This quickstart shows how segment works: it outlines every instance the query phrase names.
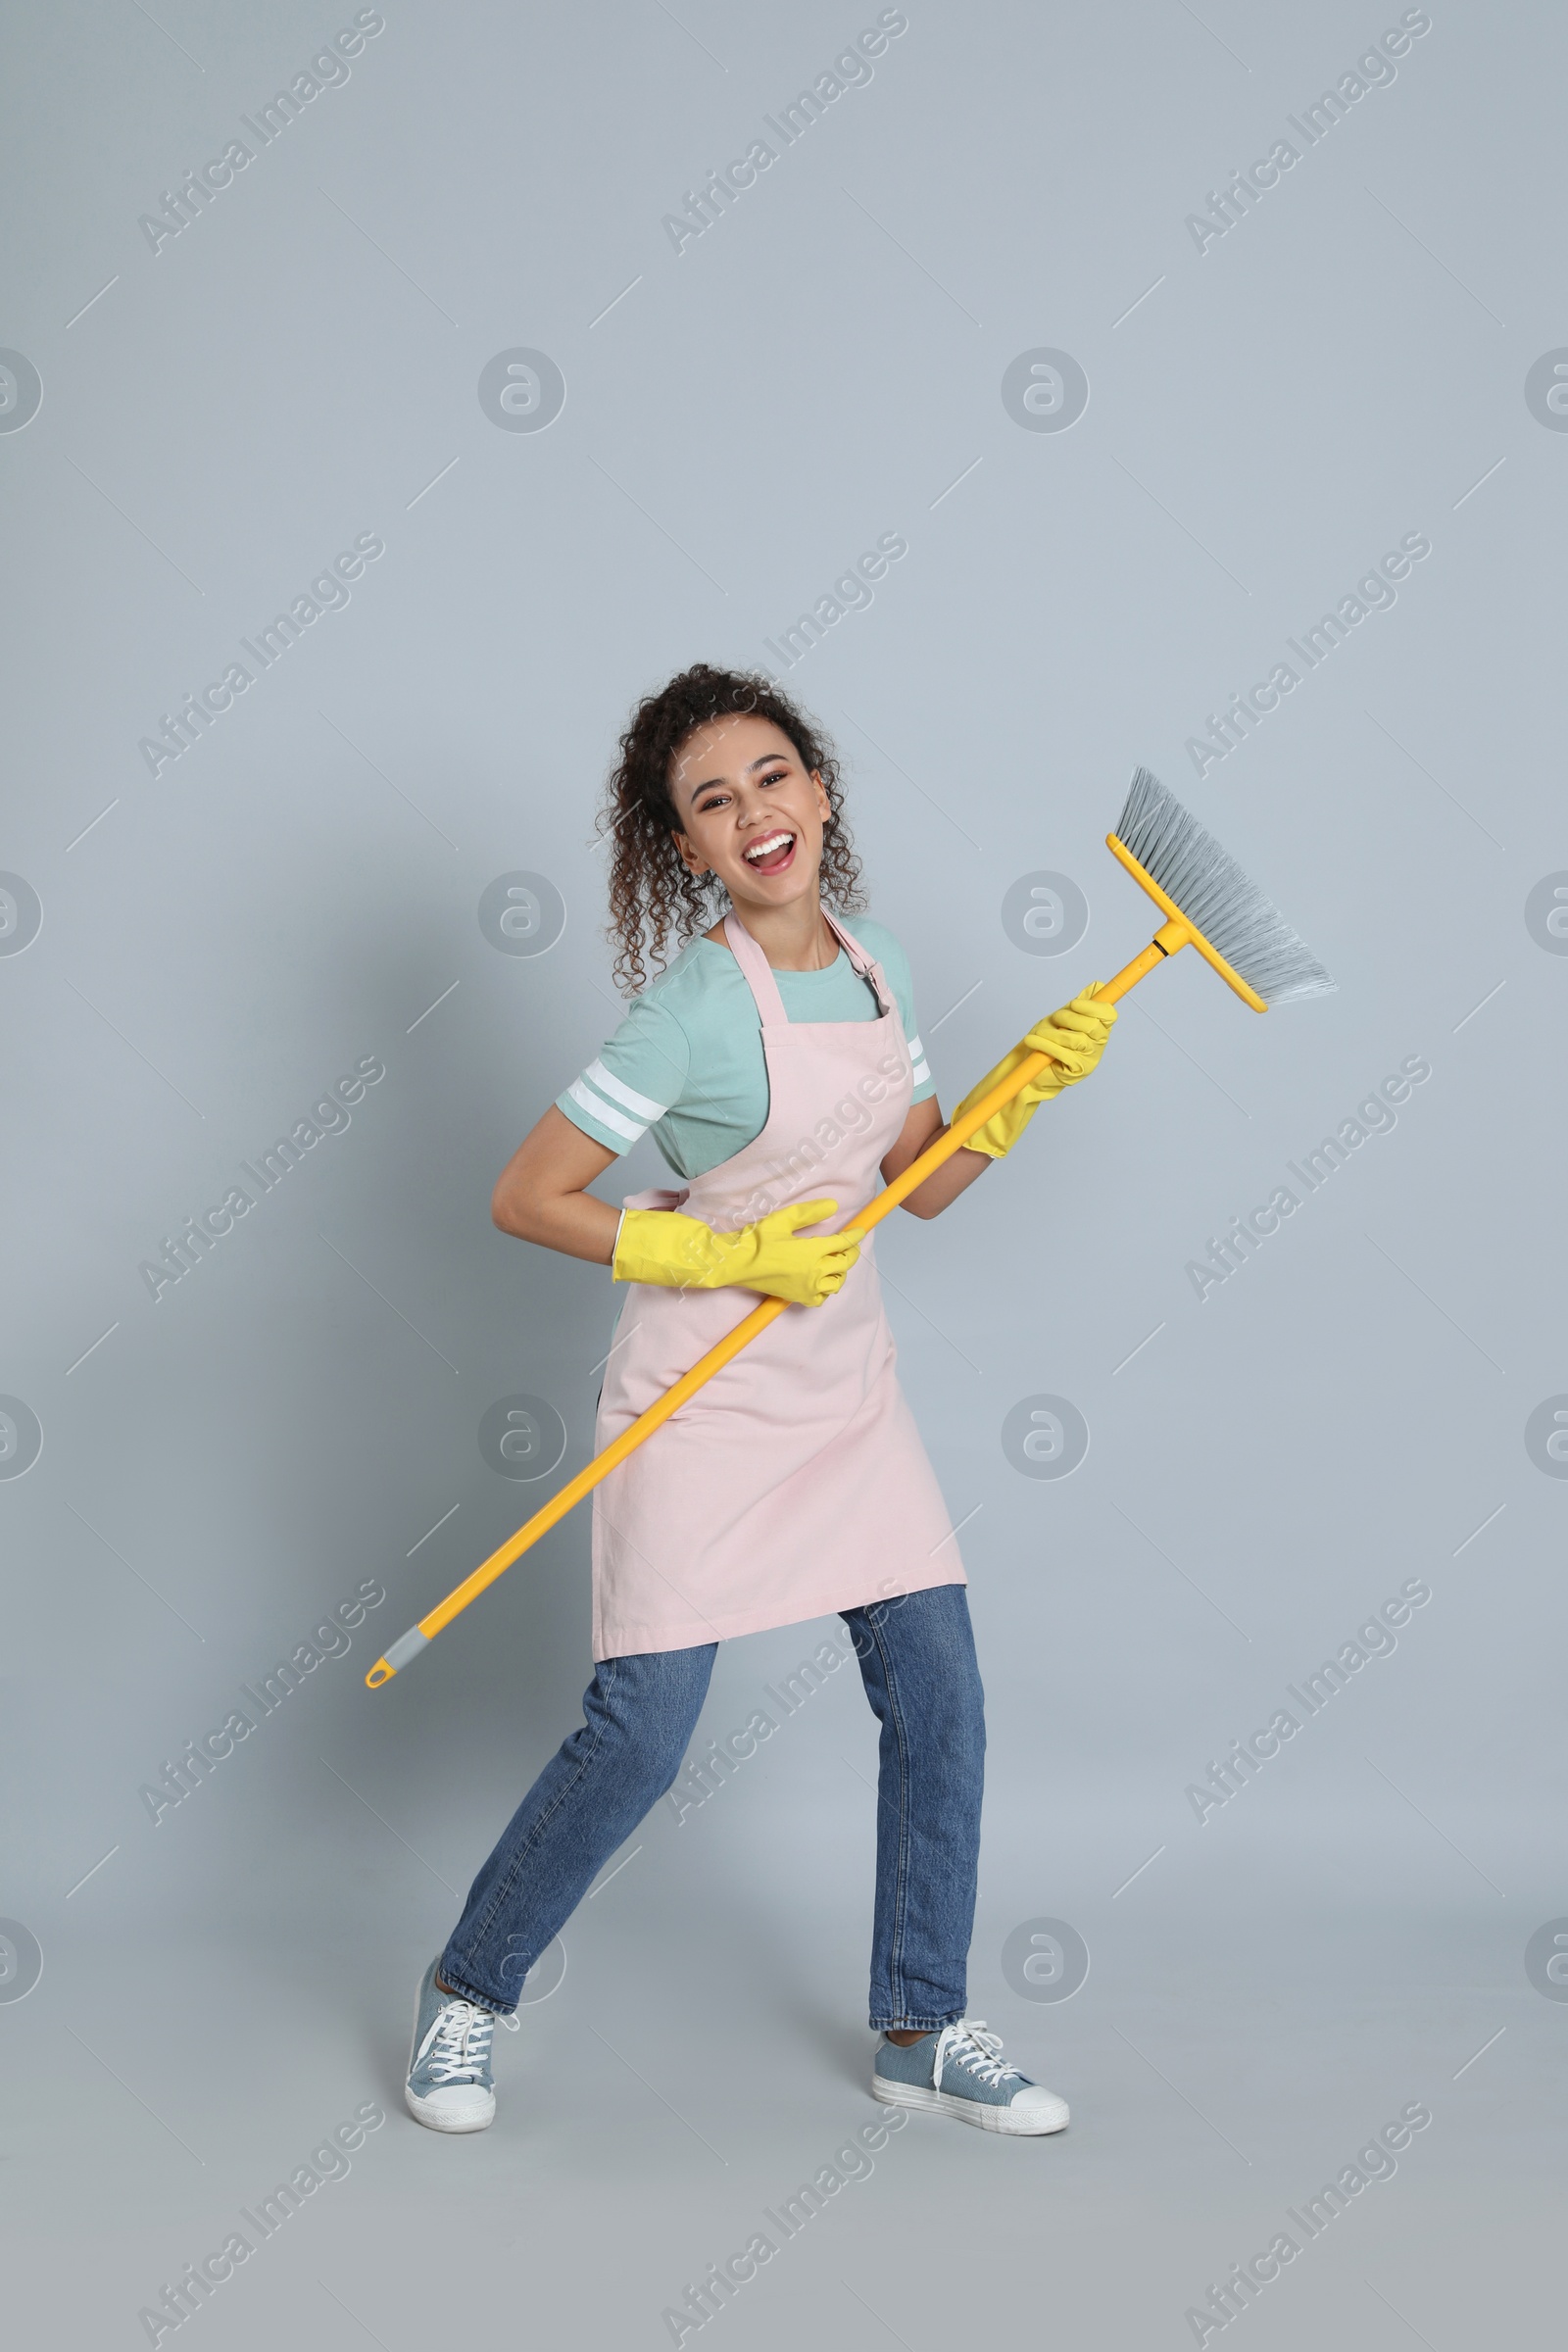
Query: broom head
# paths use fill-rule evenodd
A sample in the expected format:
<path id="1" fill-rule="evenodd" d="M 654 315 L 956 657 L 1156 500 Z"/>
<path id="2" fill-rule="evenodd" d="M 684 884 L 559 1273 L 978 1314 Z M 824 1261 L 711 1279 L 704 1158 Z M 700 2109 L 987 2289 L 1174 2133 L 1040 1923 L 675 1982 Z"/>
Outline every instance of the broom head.
<path id="1" fill-rule="evenodd" d="M 1167 915 L 1184 923 L 1200 953 L 1254 1009 L 1335 992 L 1337 983 L 1236 862 L 1146 768 L 1134 772 L 1123 810 L 1106 844 Z"/>

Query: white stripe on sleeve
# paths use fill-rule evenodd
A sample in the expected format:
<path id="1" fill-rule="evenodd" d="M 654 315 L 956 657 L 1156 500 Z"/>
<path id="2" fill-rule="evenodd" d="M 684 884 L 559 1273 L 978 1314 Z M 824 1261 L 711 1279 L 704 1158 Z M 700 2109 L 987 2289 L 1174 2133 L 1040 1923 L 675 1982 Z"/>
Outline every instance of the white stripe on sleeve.
<path id="1" fill-rule="evenodd" d="M 663 1116 L 669 1105 L 655 1101 L 638 1092 L 613 1075 L 606 1066 L 601 1058 L 596 1057 L 588 1066 L 583 1075 L 590 1084 L 612 1101 L 642 1118 L 646 1125 Z"/>
<path id="2" fill-rule="evenodd" d="M 913 1080 L 916 1085 L 924 1084 L 930 1081 L 931 1073 L 925 1059 L 922 1043 L 918 1036 L 907 1042 L 907 1049 L 911 1059 Z"/>
<path id="3" fill-rule="evenodd" d="M 634 1125 L 608 1102 L 587 1086 L 583 1077 L 573 1081 L 566 1091 L 570 1099 L 574 1102 L 599 1124 L 626 1139 L 628 1145 L 637 1143 L 646 1132 L 646 1124 Z"/>

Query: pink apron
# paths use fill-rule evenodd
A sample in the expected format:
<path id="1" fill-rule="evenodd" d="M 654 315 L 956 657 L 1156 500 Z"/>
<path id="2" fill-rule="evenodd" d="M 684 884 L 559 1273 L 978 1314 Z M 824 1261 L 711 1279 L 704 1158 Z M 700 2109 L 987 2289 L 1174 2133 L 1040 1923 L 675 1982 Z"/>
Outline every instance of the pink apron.
<path id="1" fill-rule="evenodd" d="M 942 1494 L 896 1375 L 896 1350 L 882 1303 L 871 1234 L 840 1292 L 820 1308 L 790 1307 L 601 1485 L 593 1496 L 594 1659 L 705 1644 L 966 1579 Z M 872 1022 L 790 1023 L 762 951 L 731 912 L 724 933 L 758 1004 L 769 1088 L 768 1121 L 754 1142 L 682 1191 L 632 1195 L 627 1207 L 679 1209 L 726 1232 L 800 1200 L 834 1198 L 839 1210 L 814 1231 L 846 1227 L 881 1187 L 880 1163 L 903 1129 L 913 1089 L 912 1069 L 896 1003 L 880 967 L 840 923 L 828 918 L 857 970 L 871 979 L 882 1012 Z M 600 1450 L 757 1304 L 758 1294 L 737 1287 L 699 1292 L 630 1284 L 608 1363 L 594 1442 Z"/>

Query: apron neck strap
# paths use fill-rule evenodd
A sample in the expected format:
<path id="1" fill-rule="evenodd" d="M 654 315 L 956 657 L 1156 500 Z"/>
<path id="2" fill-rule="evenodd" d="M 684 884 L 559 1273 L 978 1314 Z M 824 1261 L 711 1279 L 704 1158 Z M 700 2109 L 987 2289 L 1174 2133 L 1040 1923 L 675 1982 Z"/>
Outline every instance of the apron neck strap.
<path id="1" fill-rule="evenodd" d="M 776 981 L 760 948 L 732 910 L 725 914 L 723 927 L 726 940 L 753 994 L 763 1026 L 785 1025 L 788 1018 Z"/>
<path id="2" fill-rule="evenodd" d="M 866 949 L 858 941 L 839 918 L 824 908 L 823 914 L 858 972 L 871 983 L 878 999 L 881 1012 L 884 1016 L 893 1008 L 892 996 L 879 964 Z"/>
<path id="3" fill-rule="evenodd" d="M 724 917 L 724 935 L 751 989 L 763 1025 L 787 1025 L 788 1017 L 777 982 L 762 951 L 732 909 Z M 878 964 L 836 917 L 824 908 L 823 915 L 857 971 L 872 983 L 884 1018 L 891 1008 L 891 997 Z"/>

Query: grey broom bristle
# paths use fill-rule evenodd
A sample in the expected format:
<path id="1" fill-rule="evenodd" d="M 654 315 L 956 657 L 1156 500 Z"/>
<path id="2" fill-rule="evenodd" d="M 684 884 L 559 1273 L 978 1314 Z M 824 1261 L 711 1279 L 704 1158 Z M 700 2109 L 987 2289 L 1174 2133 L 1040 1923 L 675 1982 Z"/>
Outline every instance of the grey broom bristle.
<path id="1" fill-rule="evenodd" d="M 1136 768 L 1114 834 L 1226 962 L 1270 1005 L 1335 993 L 1338 984 L 1237 863 L 1147 768 Z"/>

